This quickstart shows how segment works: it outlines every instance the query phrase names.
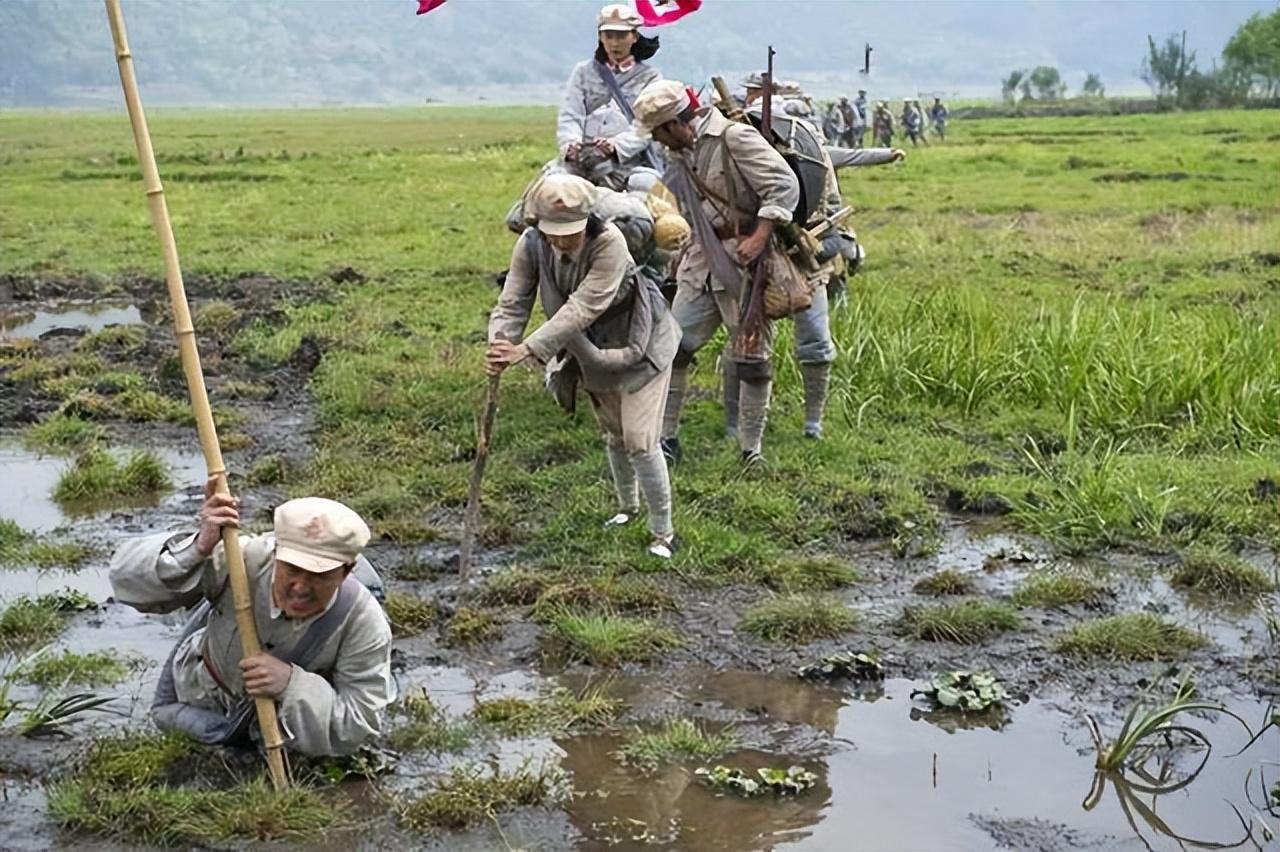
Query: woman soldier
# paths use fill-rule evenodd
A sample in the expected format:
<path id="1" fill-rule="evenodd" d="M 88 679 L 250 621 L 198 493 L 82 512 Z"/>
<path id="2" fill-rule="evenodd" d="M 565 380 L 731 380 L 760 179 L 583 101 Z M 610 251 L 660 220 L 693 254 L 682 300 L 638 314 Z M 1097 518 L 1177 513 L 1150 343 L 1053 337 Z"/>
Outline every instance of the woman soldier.
<path id="1" fill-rule="evenodd" d="M 516 243 L 502 293 L 490 316 L 486 368 L 492 376 L 531 356 L 544 364 L 566 353 L 575 360 L 604 437 L 620 510 L 605 523 L 607 528 L 629 523 L 638 513 L 641 493 L 647 502 L 651 554 L 669 560 L 674 549 L 669 474 L 659 445 L 662 417 L 680 332 L 657 285 L 638 275 L 621 231 L 591 213 L 595 190 L 588 181 L 573 175 L 548 175 L 532 188 L 525 204 L 533 222 Z M 540 299 L 548 321 L 524 338 L 535 297 Z"/>
<path id="2" fill-rule="evenodd" d="M 661 171 L 660 165 L 648 143 L 633 132 L 631 106 L 639 93 L 648 83 L 661 78 L 661 72 L 645 63 L 658 49 L 658 38 L 641 36 L 637 29 L 643 24 L 640 16 L 627 5 L 613 4 L 604 7 L 598 15 L 598 42 L 593 58 L 577 64 L 570 75 L 557 117 L 557 142 L 565 168 L 596 183 L 617 190 L 624 189 L 627 177 L 638 168 L 646 167 Z"/>

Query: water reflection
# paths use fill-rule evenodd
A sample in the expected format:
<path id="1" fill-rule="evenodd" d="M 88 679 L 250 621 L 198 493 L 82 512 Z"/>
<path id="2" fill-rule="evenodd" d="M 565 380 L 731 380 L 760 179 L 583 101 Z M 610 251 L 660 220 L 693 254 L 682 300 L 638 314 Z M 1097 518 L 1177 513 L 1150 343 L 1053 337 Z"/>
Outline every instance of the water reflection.
<path id="1" fill-rule="evenodd" d="M 41 306 L 34 310 L 28 307 L 0 306 L 0 337 L 25 338 L 36 338 L 48 331 L 60 328 L 83 328 L 94 331 L 116 324 L 140 324 L 144 320 L 137 305 L 122 303 L 68 303 L 52 306 Z"/>

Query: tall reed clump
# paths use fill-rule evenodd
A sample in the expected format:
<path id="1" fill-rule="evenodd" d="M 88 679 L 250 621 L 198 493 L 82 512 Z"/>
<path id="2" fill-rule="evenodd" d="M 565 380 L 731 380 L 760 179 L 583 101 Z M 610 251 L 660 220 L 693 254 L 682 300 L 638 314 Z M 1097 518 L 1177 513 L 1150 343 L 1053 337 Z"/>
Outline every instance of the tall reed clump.
<path id="1" fill-rule="evenodd" d="M 1116 297 L 1079 297 L 1070 305 L 1043 305 L 1035 316 L 1010 311 L 1003 296 L 969 288 L 903 296 L 892 292 L 863 291 L 851 296 L 849 310 L 835 316 L 836 334 L 851 354 L 837 363 L 838 384 L 864 400 L 874 397 L 946 407 L 968 416 L 993 407 L 1046 408 L 1067 416 L 1075 434 L 1107 435 L 1123 439 L 1140 432 L 1193 428 L 1204 442 L 1220 446 L 1255 442 L 1280 435 L 1280 360 L 1275 357 L 1274 344 L 1280 335 L 1280 318 L 1261 310 L 1213 309 L 1178 311 L 1176 303 L 1152 300 L 1137 307 Z"/>

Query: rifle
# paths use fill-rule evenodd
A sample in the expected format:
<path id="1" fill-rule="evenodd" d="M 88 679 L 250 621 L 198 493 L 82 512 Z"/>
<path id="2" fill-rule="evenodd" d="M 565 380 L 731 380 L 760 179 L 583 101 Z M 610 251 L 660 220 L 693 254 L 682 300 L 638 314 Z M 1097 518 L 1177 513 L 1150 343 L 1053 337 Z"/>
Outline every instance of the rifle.
<path id="1" fill-rule="evenodd" d="M 768 48 L 767 61 L 767 68 L 762 81 L 763 86 L 762 111 L 761 125 L 760 129 L 762 134 L 772 145 L 774 141 L 772 130 L 772 99 L 774 78 L 773 69 L 773 63 L 775 52 L 771 44 Z"/>
<path id="2" fill-rule="evenodd" d="M 811 228 L 807 229 L 808 236 L 820 241 L 843 224 L 851 214 L 853 209 L 851 206 L 845 206 Z"/>

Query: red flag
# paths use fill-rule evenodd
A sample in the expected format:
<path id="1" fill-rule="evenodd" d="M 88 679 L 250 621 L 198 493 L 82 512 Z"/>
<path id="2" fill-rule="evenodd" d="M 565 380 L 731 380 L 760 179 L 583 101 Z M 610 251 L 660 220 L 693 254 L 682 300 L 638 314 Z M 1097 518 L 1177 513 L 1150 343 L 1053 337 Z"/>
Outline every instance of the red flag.
<path id="1" fill-rule="evenodd" d="M 702 0 L 635 0 L 635 6 L 646 27 L 654 27 L 672 23 L 697 10 L 702 6 Z"/>
<path id="2" fill-rule="evenodd" d="M 423 15 L 443 5 L 446 0 L 418 0 L 419 7 L 416 13 L 418 15 Z"/>

